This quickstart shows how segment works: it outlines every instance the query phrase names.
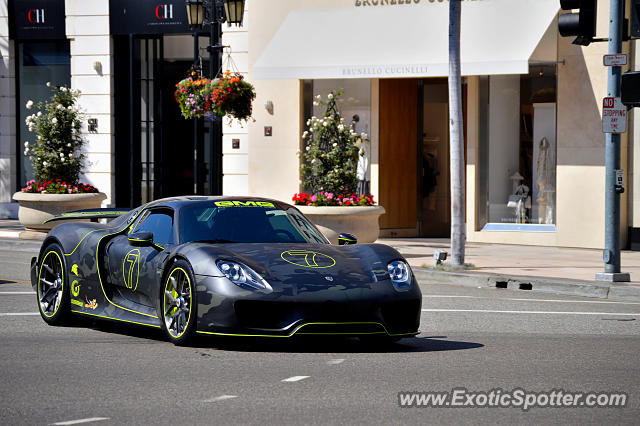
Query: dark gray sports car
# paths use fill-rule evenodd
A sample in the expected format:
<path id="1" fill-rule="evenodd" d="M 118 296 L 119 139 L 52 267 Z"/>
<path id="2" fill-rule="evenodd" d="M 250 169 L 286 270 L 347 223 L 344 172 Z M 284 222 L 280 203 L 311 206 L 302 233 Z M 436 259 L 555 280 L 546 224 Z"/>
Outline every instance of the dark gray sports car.
<path id="1" fill-rule="evenodd" d="M 297 335 L 348 335 L 393 340 L 418 334 L 421 307 L 421 293 L 409 265 L 395 249 L 382 244 L 357 244 L 354 237 L 342 234 L 339 247 L 332 245 L 295 207 L 275 200 L 257 198 L 185 196 L 154 201 L 134 210 L 100 209 L 66 213 L 52 219 L 83 219 L 115 218 L 106 224 L 94 222 L 73 222 L 60 224 L 47 235 L 38 257 L 32 259 L 31 280 L 36 291 L 41 315 L 48 324 L 56 324 L 75 314 L 162 328 L 170 341 L 181 345 L 196 333 L 231 336 L 263 336 L 285 338 Z"/>

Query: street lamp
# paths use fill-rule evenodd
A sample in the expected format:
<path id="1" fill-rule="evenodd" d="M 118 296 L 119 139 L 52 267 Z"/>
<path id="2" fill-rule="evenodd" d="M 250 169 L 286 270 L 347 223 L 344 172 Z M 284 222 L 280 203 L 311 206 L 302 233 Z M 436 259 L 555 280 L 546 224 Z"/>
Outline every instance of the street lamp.
<path id="1" fill-rule="evenodd" d="M 220 52 L 223 47 L 221 43 L 221 24 L 226 22 L 237 25 L 241 25 L 244 13 L 245 0 L 185 0 L 188 24 L 194 31 L 194 66 L 198 65 L 199 52 L 197 30 L 206 25 L 210 25 L 210 44 L 207 48 L 210 55 L 209 68 L 210 78 L 214 79 L 220 66 Z M 211 192 L 214 196 L 222 194 L 222 127 L 221 118 L 217 117 L 211 124 L 210 138 L 213 161 L 212 167 L 213 173 Z M 199 193 L 201 187 L 198 172 L 197 147 L 198 143 L 197 132 L 197 122 L 194 118 L 194 193 Z"/>

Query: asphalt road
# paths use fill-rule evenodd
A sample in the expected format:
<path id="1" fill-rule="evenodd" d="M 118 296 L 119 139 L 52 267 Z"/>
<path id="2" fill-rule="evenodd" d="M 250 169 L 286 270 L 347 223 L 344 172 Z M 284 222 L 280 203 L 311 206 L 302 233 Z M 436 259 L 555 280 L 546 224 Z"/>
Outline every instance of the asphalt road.
<path id="1" fill-rule="evenodd" d="M 423 286 L 424 300 L 420 336 L 381 348 L 366 347 L 356 339 L 283 341 L 203 338 L 191 347 L 174 347 L 153 329 L 83 321 L 72 327 L 49 327 L 40 319 L 30 285 L 0 281 L 0 361 L 1 365 L 0 424 L 203 424 L 529 424 L 636 424 L 640 415 L 640 304 L 516 291 L 433 285 Z M 399 391 L 450 391 L 463 387 L 475 392 L 496 390 L 537 392 L 561 389 L 568 392 L 612 391 L 628 394 L 626 408 L 516 408 L 399 407 Z"/>

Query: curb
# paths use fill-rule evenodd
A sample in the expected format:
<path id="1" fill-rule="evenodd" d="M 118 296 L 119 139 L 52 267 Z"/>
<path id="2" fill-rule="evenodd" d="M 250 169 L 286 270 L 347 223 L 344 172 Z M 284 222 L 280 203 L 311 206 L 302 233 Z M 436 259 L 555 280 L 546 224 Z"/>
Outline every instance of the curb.
<path id="1" fill-rule="evenodd" d="M 521 276 L 509 276 L 477 272 L 452 272 L 435 270 L 423 268 L 412 268 L 415 276 L 420 284 L 452 284 L 471 287 L 504 288 L 514 290 L 532 291 L 559 294 L 622 300 L 640 300 L 640 286 L 617 283 L 609 283 L 603 282 Z"/>

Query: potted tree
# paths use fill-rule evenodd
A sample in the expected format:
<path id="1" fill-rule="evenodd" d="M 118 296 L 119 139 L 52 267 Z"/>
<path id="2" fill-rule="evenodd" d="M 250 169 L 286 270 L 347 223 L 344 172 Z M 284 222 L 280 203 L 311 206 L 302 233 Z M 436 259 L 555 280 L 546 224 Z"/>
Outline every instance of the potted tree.
<path id="1" fill-rule="evenodd" d="M 90 208 L 99 208 L 106 195 L 98 191 L 95 187 L 78 182 L 85 165 L 85 156 L 81 150 L 85 142 L 81 132 L 82 115 L 76 105 L 79 91 L 63 87 L 57 87 L 47 83 L 53 92 L 49 102 L 35 104 L 31 101 L 27 102 L 26 109 L 35 109 L 35 113 L 25 119 L 30 131 L 36 134 L 36 140 L 32 142 L 24 141 L 24 153 L 31 161 L 35 174 L 35 179 L 28 181 L 21 191 L 14 194 L 12 198 L 19 203 L 18 217 L 22 225 L 29 231 L 24 237 L 39 238 L 55 225 L 42 223 L 47 219 L 62 212 Z"/>
<path id="2" fill-rule="evenodd" d="M 323 118 L 313 117 L 307 121 L 308 130 L 302 134 L 303 146 L 301 168 L 302 186 L 310 192 L 295 193 L 293 200 L 298 207 L 325 235 L 335 245 L 338 241 L 338 235 L 343 232 L 353 234 L 362 242 L 374 242 L 379 236 L 379 218 L 385 211 L 382 206 L 376 206 L 372 195 L 356 193 L 358 181 L 356 172 L 360 147 L 367 135 L 354 132 L 340 115 L 337 104 L 341 91 L 329 93 L 326 102 L 318 95 L 314 103 L 327 107 Z"/>

